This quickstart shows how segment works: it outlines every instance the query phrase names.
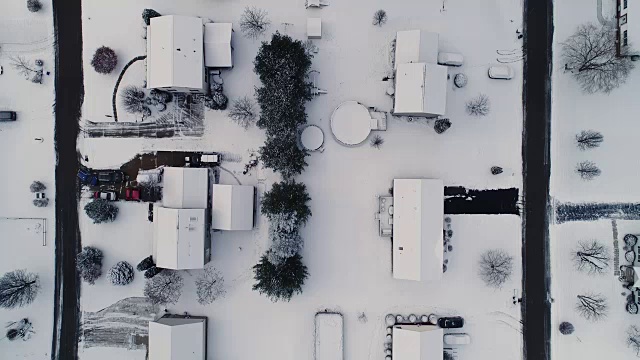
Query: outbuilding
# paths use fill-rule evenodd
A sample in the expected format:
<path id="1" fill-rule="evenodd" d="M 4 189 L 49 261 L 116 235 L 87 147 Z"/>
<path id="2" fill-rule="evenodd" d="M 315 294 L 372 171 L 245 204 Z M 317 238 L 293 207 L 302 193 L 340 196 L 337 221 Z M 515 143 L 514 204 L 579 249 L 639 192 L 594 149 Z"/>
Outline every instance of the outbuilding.
<path id="1" fill-rule="evenodd" d="M 204 25 L 204 45 L 205 67 L 221 68 L 230 68 L 233 66 L 232 57 L 232 50 L 231 41 L 233 29 L 231 23 L 208 23 Z"/>
<path id="2" fill-rule="evenodd" d="M 444 348 L 443 343 L 443 329 L 432 325 L 395 325 L 393 328 L 392 340 L 393 360 L 442 360 Z"/>
<path id="3" fill-rule="evenodd" d="M 434 179 L 395 179 L 393 187 L 393 244 L 392 269 L 394 278 L 399 279 L 421 281 L 433 281 L 441 279 L 443 271 L 443 250 L 444 189 L 442 180 Z"/>
<path id="4" fill-rule="evenodd" d="M 207 321 L 206 317 L 166 315 L 156 321 L 149 322 L 149 337 L 148 358 L 152 360 L 206 360 Z"/>
<path id="5" fill-rule="evenodd" d="M 435 117 L 444 115 L 446 108 L 447 80 L 447 67 L 441 65 L 426 63 L 407 63 L 398 65 L 396 72 L 396 83 L 394 107 L 394 115 L 400 115 L 426 117 Z"/>
<path id="6" fill-rule="evenodd" d="M 396 35 L 394 68 L 397 69 L 399 65 L 403 64 L 423 62 L 437 64 L 439 41 L 439 34 L 435 33 L 418 30 L 409 30 L 407 31 L 398 31 Z"/>
<path id="7" fill-rule="evenodd" d="M 167 208 L 182 209 L 206 209 L 208 204 L 208 194 L 209 184 L 208 169 L 204 168 L 193 168 L 165 167 L 163 175 L 162 205 Z"/>
<path id="8" fill-rule="evenodd" d="M 201 269 L 211 260 L 211 243 L 205 219 L 205 209 L 174 209 L 162 207 L 156 207 L 154 217 L 153 258 L 157 267 L 176 270 L 191 269 Z"/>
<path id="9" fill-rule="evenodd" d="M 253 186 L 239 185 L 230 185 L 214 184 L 212 188 L 212 200 L 211 223 L 212 229 L 223 230 L 252 230 L 254 223 L 254 205 L 255 191 Z"/>

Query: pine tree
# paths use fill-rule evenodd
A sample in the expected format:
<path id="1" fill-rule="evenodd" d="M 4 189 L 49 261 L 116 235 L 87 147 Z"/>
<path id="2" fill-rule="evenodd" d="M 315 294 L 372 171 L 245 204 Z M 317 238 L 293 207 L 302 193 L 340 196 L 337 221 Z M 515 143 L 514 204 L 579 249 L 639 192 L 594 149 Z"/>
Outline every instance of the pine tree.
<path id="1" fill-rule="evenodd" d="M 289 301 L 294 294 L 302 293 L 302 286 L 305 280 L 308 276 L 307 268 L 302 262 L 302 256 L 297 254 L 276 265 L 270 263 L 265 255 L 262 256 L 259 263 L 254 266 L 254 278 L 256 282 L 253 286 L 253 290 L 265 295 L 274 302 L 281 301 Z"/>
<path id="2" fill-rule="evenodd" d="M 280 137 L 268 136 L 263 146 L 259 148 L 260 158 L 266 168 L 270 168 L 279 173 L 286 179 L 291 179 L 296 175 L 301 174 L 304 169 L 307 165 L 305 158 L 308 154 L 307 150 L 299 149 L 297 137 L 294 133 L 289 133 Z"/>
<path id="3" fill-rule="evenodd" d="M 290 214 L 294 215 L 298 226 L 304 225 L 312 214 L 310 209 L 307 203 L 311 200 L 308 194 L 305 183 L 293 181 L 285 182 L 274 183 L 271 189 L 264 193 L 261 203 L 261 213 L 269 217 L 280 214 Z"/>

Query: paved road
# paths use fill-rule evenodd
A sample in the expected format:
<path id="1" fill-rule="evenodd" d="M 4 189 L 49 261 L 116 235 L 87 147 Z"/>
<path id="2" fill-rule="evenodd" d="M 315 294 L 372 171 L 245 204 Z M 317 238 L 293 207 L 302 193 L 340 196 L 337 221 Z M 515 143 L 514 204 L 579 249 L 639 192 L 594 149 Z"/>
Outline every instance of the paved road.
<path id="1" fill-rule="evenodd" d="M 550 358 L 550 304 L 548 300 L 548 293 L 550 284 L 549 271 L 549 240 L 548 236 L 550 157 L 551 79 L 551 58 L 553 34 L 553 9 L 552 0 L 525 0 L 525 9 L 524 46 L 525 54 L 523 98 L 524 104 L 523 160 L 524 187 L 523 242 L 523 303 L 524 355 L 526 360 L 546 360 Z"/>
<path id="2" fill-rule="evenodd" d="M 55 176 L 56 184 L 56 222 L 55 245 L 56 264 L 55 277 L 56 287 L 55 291 L 54 332 L 52 347 L 52 359 L 58 360 L 76 359 L 79 323 L 79 308 L 80 284 L 75 268 L 75 259 L 80 243 L 80 236 L 78 222 L 78 196 L 76 180 L 76 174 L 78 167 L 78 157 L 76 151 L 81 106 L 84 94 L 83 83 L 82 57 L 81 0 L 53 1 L 54 25 L 57 36 L 55 85 L 56 98 L 55 109 L 55 146 L 57 154 L 57 163 Z"/>

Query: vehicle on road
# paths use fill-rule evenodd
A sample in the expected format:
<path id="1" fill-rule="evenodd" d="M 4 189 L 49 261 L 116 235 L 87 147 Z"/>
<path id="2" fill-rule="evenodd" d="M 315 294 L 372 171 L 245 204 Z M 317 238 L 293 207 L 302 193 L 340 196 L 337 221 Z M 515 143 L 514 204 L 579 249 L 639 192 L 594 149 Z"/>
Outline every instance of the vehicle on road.
<path id="1" fill-rule="evenodd" d="M 488 73 L 489 78 L 495 79 L 508 80 L 512 79 L 514 76 L 514 72 L 512 68 L 510 66 L 506 65 L 494 65 L 489 68 Z"/>
<path id="2" fill-rule="evenodd" d="M 102 184 L 119 184 L 125 181 L 125 176 L 123 172 L 119 170 L 103 170 L 101 171 L 97 171 L 98 182 Z"/>
<path id="3" fill-rule="evenodd" d="M 95 174 L 89 171 L 84 169 L 79 169 L 77 175 L 82 184 L 94 186 L 98 184 L 98 179 Z"/>
<path id="4" fill-rule="evenodd" d="M 94 198 L 97 199 L 101 199 L 111 201 L 116 201 L 117 199 L 117 193 L 113 191 L 96 191 L 94 194 Z"/>
<path id="5" fill-rule="evenodd" d="M 438 319 L 438 326 L 442 328 L 459 328 L 463 327 L 464 323 L 464 319 L 461 317 L 458 316 L 454 317 L 442 317 Z"/>
<path id="6" fill-rule="evenodd" d="M 140 201 L 140 190 L 136 188 L 127 187 L 125 190 L 125 200 L 128 201 Z"/>
<path id="7" fill-rule="evenodd" d="M 15 111 L 0 111 L 0 121 L 16 121 L 17 117 L 17 115 Z"/>
<path id="8" fill-rule="evenodd" d="M 452 66 L 462 66 L 463 64 L 463 55 L 456 53 L 455 53 L 442 52 L 438 54 L 437 63 L 441 65 Z"/>
<path id="9" fill-rule="evenodd" d="M 468 334 L 464 333 L 451 333 L 449 334 L 445 334 L 444 337 L 444 344 L 449 345 L 465 345 L 470 344 L 471 340 L 470 336 Z"/>

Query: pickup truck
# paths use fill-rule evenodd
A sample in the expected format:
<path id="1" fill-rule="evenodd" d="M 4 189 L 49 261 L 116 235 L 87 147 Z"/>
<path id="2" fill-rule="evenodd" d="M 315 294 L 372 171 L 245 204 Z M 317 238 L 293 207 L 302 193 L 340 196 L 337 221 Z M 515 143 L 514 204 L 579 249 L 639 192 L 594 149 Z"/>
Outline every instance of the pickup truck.
<path id="1" fill-rule="evenodd" d="M 119 184 L 124 182 L 125 176 L 123 172 L 119 170 L 102 170 L 97 172 L 98 182 L 101 184 Z"/>
<path id="2" fill-rule="evenodd" d="M 0 111 L 0 121 L 16 121 L 17 117 L 16 112 L 12 111 Z"/>

